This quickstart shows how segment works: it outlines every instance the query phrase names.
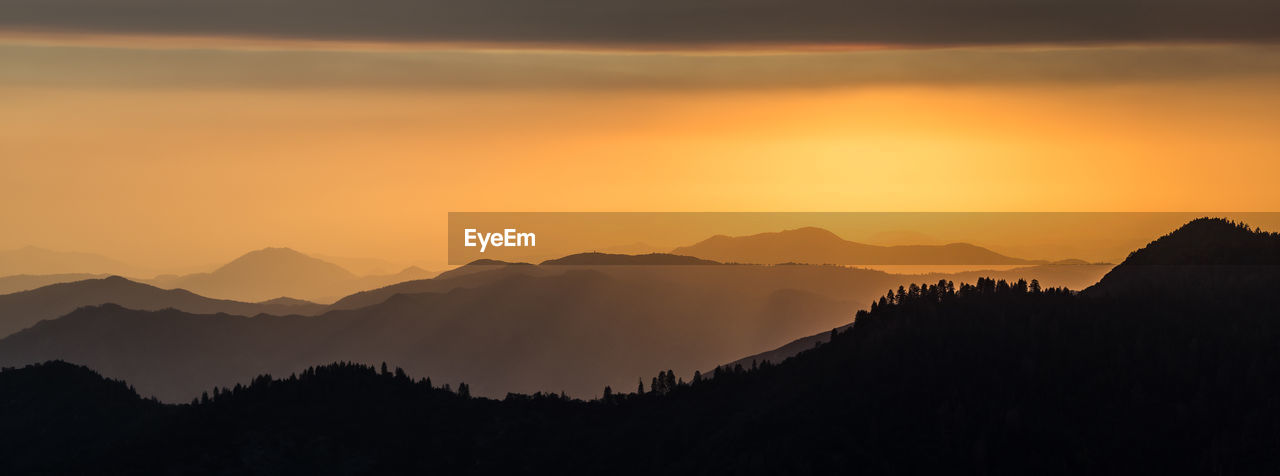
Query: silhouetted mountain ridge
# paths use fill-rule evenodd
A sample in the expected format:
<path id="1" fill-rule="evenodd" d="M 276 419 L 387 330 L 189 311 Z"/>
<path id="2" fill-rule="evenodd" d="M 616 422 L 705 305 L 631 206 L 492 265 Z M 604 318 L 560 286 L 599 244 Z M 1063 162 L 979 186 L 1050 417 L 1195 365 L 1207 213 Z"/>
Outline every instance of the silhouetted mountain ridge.
<path id="1" fill-rule="evenodd" d="M 248 303 L 207 298 L 183 289 L 164 290 L 150 285 L 135 282 L 119 276 L 111 276 L 106 278 L 54 284 L 36 289 L 0 296 L 0 337 L 6 336 L 46 319 L 53 319 L 85 306 L 114 303 L 133 309 L 154 310 L 173 308 L 195 313 L 224 313 L 247 316 L 262 314 L 319 314 L 326 306 L 299 300 L 279 299 L 258 303 Z"/>
<path id="2" fill-rule="evenodd" d="M 1129 254 L 1122 264 L 1131 266 L 1146 265 L 1246 265 L 1250 266 L 1267 265 L 1280 265 L 1280 233 L 1266 232 L 1259 229 L 1251 229 L 1247 224 L 1234 222 L 1226 219 L 1205 217 L 1194 220 Z"/>
<path id="3" fill-rule="evenodd" d="M 1106 274 L 1099 282 L 1084 291 L 1093 294 L 1110 294 L 1126 292 L 1157 292 L 1177 289 L 1181 293 L 1173 299 L 1200 299 L 1213 294 L 1220 298 L 1234 298 L 1241 295 L 1268 292 L 1272 282 L 1280 279 L 1280 234 L 1251 229 L 1246 224 L 1208 217 L 1194 220 L 1133 252 L 1119 265 Z"/>

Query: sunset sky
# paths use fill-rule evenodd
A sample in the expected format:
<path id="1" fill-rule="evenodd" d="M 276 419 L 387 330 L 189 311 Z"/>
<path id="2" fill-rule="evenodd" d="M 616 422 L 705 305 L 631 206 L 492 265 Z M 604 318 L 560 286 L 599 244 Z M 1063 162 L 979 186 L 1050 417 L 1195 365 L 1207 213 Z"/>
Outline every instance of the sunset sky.
<path id="1" fill-rule="evenodd" d="M 873 2 L 749 0 L 735 2 L 437 1 L 310 2 L 168 1 L 16 0 L 0 9 L 0 250 L 27 246 L 100 253 L 158 270 L 218 263 L 265 246 L 287 246 L 310 253 L 444 264 L 447 211 L 1276 211 L 1280 202 L 1280 45 L 1280 6 L 1254 1 L 1017 2 L 1008 0 Z"/>

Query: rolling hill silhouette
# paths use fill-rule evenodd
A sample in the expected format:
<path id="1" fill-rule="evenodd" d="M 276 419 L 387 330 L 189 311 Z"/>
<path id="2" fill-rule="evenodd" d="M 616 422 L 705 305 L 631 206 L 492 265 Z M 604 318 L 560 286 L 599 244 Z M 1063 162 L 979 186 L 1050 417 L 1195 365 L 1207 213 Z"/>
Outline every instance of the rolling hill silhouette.
<path id="1" fill-rule="evenodd" d="M 878 246 L 848 241 L 823 228 L 806 227 L 790 230 L 735 237 L 717 235 L 690 246 L 677 248 L 670 253 L 724 262 L 769 264 L 794 263 L 855 265 L 1022 265 L 1043 264 L 1047 262 L 1008 257 L 972 244 Z"/>
<path id="2" fill-rule="evenodd" d="M 57 363 L 0 372 L 0 411 L 26 415 L 25 425 L 0 433 L 0 449 L 15 445 L 22 450 L 0 459 L 0 470 L 172 474 L 300 471 L 313 474 L 510 473 L 613 474 L 931 474 L 940 472 L 974 474 L 1268 474 L 1280 463 L 1274 448 L 1280 444 L 1280 355 L 1271 281 L 1232 280 L 1245 286 L 1219 289 L 1216 297 L 1197 292 L 1204 284 L 1176 279 L 1161 285 L 1133 287 L 1103 296 L 985 278 L 972 283 L 932 283 L 882 295 L 846 329 L 829 335 L 830 341 L 783 361 L 716 369 L 712 375 L 678 378 L 668 370 L 636 386 L 614 387 L 603 398 L 581 402 L 555 394 L 509 395 L 501 401 L 475 398 L 453 377 L 412 380 L 425 374 L 347 364 L 324 365 L 284 378 L 259 377 L 200 397 L 190 405 L 156 406 L 85 369 Z M 1257 233 L 1245 239 L 1261 250 L 1255 261 L 1218 233 L 1189 250 L 1172 246 L 1195 234 L 1198 225 L 1150 248 L 1154 254 L 1208 253 L 1192 264 L 1227 273 L 1267 266 L 1276 242 Z M 61 424 L 79 408 L 95 408 L 95 391 L 118 410 L 73 426 Z M 399 296 L 383 305 L 409 310 L 414 301 L 470 292 Z M 576 270 L 561 277 L 599 286 L 613 278 Z M 66 452 L 64 439 L 83 434 L 87 451 Z M 55 423 L 50 431 L 32 432 L 43 414 Z M 507 278 L 523 290 L 542 278 Z M 1144 265 L 1142 255 L 1115 271 Z"/>
<path id="3" fill-rule="evenodd" d="M 263 313 L 284 315 L 291 314 L 312 315 L 323 311 L 325 306 L 304 301 L 292 300 L 249 303 L 207 298 L 182 289 L 166 290 L 115 276 L 104 278 L 54 284 L 36 289 L 0 296 L 0 336 L 6 336 L 46 319 L 53 319 L 69 313 L 80 307 L 113 303 L 133 309 L 150 310 L 173 308 L 195 313 L 224 313 L 245 316 L 252 316 Z"/>

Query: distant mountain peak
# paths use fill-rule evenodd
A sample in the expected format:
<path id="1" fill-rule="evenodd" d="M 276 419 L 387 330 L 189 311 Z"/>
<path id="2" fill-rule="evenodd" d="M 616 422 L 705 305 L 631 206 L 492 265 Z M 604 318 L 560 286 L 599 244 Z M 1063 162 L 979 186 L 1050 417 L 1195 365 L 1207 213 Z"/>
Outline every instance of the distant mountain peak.
<path id="1" fill-rule="evenodd" d="M 287 247 L 268 247 L 251 251 L 246 253 L 233 261 L 249 259 L 262 259 L 266 258 L 273 259 L 278 259 L 282 258 L 289 259 L 318 259 L 292 249 Z"/>
<path id="2" fill-rule="evenodd" d="M 258 255 L 275 256 L 285 256 L 313 258 L 311 256 L 288 247 L 267 247 L 251 251 L 245 254 L 244 256 Z"/>
<path id="3" fill-rule="evenodd" d="M 841 239 L 843 239 L 833 232 L 824 228 L 812 226 L 807 226 L 798 228 L 780 231 L 779 234 L 788 234 L 809 236 L 826 237 Z"/>
<path id="4" fill-rule="evenodd" d="M 259 302 L 283 296 L 287 296 L 320 302 L 347 294 L 362 283 L 357 276 L 339 265 L 288 248 L 270 247 L 249 252 L 219 267 L 212 272 L 160 277 L 149 282 L 163 288 L 182 288 L 210 297 L 251 302 Z"/>
<path id="5" fill-rule="evenodd" d="M 287 252 L 289 253 L 304 254 L 288 247 L 265 247 L 257 251 L 270 252 Z"/>
<path id="6" fill-rule="evenodd" d="M 294 269 L 294 267 L 304 267 L 314 272 L 321 272 L 327 274 L 343 275 L 354 277 L 354 275 L 345 269 L 335 264 L 310 256 L 287 247 L 269 247 L 251 251 L 226 264 L 214 271 L 215 274 L 237 270 L 239 268 L 261 268 L 254 270 L 261 271 L 269 269 Z"/>

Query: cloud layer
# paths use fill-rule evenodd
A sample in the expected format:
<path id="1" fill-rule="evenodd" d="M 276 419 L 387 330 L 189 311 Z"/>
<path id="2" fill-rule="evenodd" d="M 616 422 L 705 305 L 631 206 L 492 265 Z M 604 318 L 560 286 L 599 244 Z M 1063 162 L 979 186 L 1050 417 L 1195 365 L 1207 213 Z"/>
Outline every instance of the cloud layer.
<path id="1" fill-rule="evenodd" d="M 1057 83 L 1147 81 L 1280 76 L 1280 45 L 1203 45 L 1060 48 L 985 47 L 933 49 L 897 49 L 851 52 L 764 54 L 723 54 L 515 51 L 364 51 L 107 48 L 97 47 L 0 45 L 0 70 L 0 85 L 35 86 L 151 88 L 379 88 L 573 90 L 602 89 L 742 89 L 840 87 L 884 84 Z"/>
<path id="2" fill-rule="evenodd" d="M 7 0 L 0 5 L 0 29 L 96 33 L 237 36 L 330 40 L 456 42 L 642 47 L 785 44 L 841 44 L 852 43 L 936 45 L 1076 42 L 1245 41 L 1273 41 L 1280 38 L 1280 2 L 1253 0 L 538 0 Z"/>

